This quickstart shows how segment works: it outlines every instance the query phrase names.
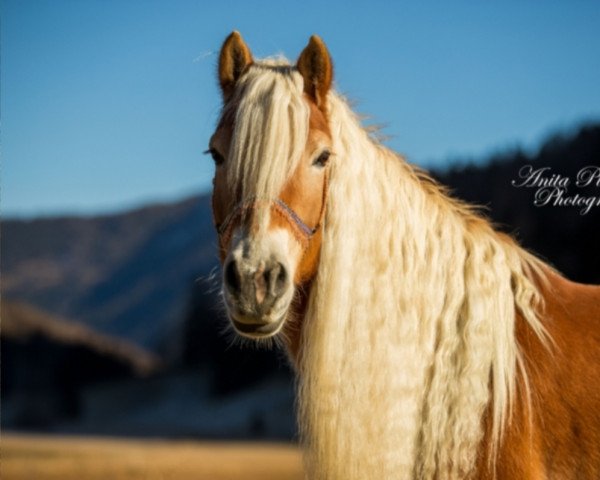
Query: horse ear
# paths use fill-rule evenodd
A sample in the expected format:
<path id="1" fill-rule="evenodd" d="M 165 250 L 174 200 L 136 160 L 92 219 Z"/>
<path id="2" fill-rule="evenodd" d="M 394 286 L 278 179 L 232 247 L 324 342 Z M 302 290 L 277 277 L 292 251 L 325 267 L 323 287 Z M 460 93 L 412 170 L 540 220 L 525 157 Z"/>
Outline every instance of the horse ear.
<path id="1" fill-rule="evenodd" d="M 297 62 L 297 68 L 304 80 L 304 90 L 307 95 L 313 99 L 319 108 L 323 108 L 325 97 L 331 86 L 333 75 L 333 69 L 331 59 L 328 51 L 323 41 L 316 35 L 312 35 L 308 44 L 302 52 Z"/>
<path id="2" fill-rule="evenodd" d="M 227 101 L 233 92 L 235 85 L 245 70 L 253 61 L 252 55 L 238 31 L 233 31 L 224 42 L 219 57 L 219 67 L 218 71 L 219 77 L 219 82 L 222 92 L 224 100 Z"/>

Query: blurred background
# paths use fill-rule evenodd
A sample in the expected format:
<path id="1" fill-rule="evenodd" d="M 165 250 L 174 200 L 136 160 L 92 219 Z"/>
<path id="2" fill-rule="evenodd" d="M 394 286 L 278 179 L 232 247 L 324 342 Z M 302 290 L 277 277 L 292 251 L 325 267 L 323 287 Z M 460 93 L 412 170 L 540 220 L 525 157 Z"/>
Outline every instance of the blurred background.
<path id="1" fill-rule="evenodd" d="M 367 124 L 381 125 L 388 145 L 429 170 L 460 197 L 484 205 L 493 221 L 574 280 L 600 283 L 600 206 L 583 215 L 578 207 L 534 207 L 532 189 L 512 187 L 522 165 L 544 166 L 573 180 L 581 167 L 600 164 L 600 8 L 597 2 L 434 3 L 334 2 L 217 2 L 149 0 L 1 0 L 2 217 L 1 392 L 3 431 L 171 438 L 295 440 L 293 376 L 283 352 L 240 348 L 231 339 L 218 297 L 219 270 L 210 207 L 212 161 L 203 155 L 221 106 L 215 71 L 220 44 L 232 29 L 240 30 L 256 57 L 282 53 L 294 60 L 313 32 L 323 36 L 335 61 L 336 87 L 353 101 L 358 112 L 368 115 Z M 592 184 L 583 194 L 600 197 L 600 187 Z"/>

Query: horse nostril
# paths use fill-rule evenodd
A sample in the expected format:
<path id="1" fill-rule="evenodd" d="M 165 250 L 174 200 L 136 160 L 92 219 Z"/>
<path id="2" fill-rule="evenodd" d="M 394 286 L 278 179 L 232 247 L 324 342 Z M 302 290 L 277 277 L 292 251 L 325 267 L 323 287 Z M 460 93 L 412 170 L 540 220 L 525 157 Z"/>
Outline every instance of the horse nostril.
<path id="1" fill-rule="evenodd" d="M 241 280 L 240 275 L 237 269 L 236 262 L 233 260 L 226 265 L 225 272 L 225 283 L 228 289 L 232 293 L 239 293 L 241 290 Z"/>
<path id="2" fill-rule="evenodd" d="M 284 265 L 279 262 L 275 268 L 274 266 L 273 273 L 276 274 L 271 277 L 274 277 L 273 292 L 275 295 L 279 295 L 284 292 L 287 287 L 288 276 L 287 271 Z"/>

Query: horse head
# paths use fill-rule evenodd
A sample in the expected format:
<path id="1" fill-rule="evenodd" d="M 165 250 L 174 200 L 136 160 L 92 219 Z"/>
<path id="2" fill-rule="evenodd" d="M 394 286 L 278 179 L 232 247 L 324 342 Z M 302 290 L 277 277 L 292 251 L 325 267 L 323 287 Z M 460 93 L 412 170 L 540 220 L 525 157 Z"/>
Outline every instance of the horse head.
<path id="1" fill-rule="evenodd" d="M 220 259 L 223 265 L 223 294 L 229 317 L 236 331 L 243 336 L 257 339 L 270 337 L 280 332 L 289 314 L 296 292 L 307 286 L 317 271 L 327 197 L 329 162 L 333 155 L 331 135 L 328 122 L 326 97 L 332 83 L 332 63 L 324 43 L 313 35 L 294 67 L 280 60 L 255 61 L 249 49 L 238 32 L 233 32 L 225 41 L 220 52 L 218 76 L 223 98 L 223 108 L 216 130 L 210 139 L 209 150 L 216 164 L 213 186 L 213 215 L 219 238 Z"/>

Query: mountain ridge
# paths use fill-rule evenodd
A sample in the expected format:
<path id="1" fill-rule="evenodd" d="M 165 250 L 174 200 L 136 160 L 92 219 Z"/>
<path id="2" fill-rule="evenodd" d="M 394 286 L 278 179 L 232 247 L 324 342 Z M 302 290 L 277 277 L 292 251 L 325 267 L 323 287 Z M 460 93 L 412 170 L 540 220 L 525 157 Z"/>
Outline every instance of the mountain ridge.
<path id="1" fill-rule="evenodd" d="M 2 262 L 3 281 L 2 290 L 5 297 L 35 305 L 51 313 L 87 324 L 105 333 L 119 335 L 156 351 L 161 338 L 182 316 L 187 294 L 194 280 L 214 268 L 217 262 L 208 195 L 190 197 L 174 204 L 150 206 L 119 214 L 85 218 L 79 217 L 61 217 L 56 219 L 10 220 L 3 222 Z M 134 326 L 129 322 L 135 317 Z"/>

